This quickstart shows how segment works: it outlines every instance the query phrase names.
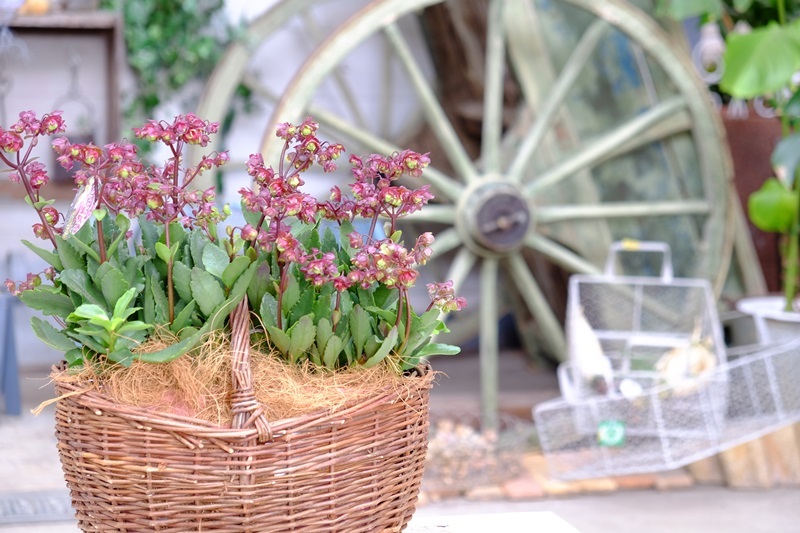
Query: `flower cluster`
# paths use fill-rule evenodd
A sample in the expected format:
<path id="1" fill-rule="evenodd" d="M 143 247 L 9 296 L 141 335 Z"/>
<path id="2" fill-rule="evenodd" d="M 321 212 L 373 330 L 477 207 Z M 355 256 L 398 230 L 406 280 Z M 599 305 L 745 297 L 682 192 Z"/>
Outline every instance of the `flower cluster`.
<path id="1" fill-rule="evenodd" d="M 335 170 L 335 162 L 344 150 L 342 145 L 322 142 L 315 136 L 319 126 L 308 117 L 300 125 L 279 124 L 276 135 L 285 141 L 278 171 L 265 165 L 261 154 L 252 155 L 247 164 L 247 170 L 257 186 L 256 191 L 245 187 L 240 191 L 245 209 L 260 214 L 260 222 L 254 226 L 249 224 L 242 228 L 240 236 L 267 251 L 276 245 L 280 264 L 296 263 L 309 282 L 318 287 L 331 282 L 340 293 L 355 285 L 367 288 L 376 283 L 398 289 L 403 293 L 413 286 L 418 276 L 415 266 L 425 264 L 432 253 L 433 235 L 428 232 L 420 236 L 410 251 L 390 236 L 395 233 L 397 220 L 420 209 L 433 198 L 428 185 L 412 190 L 396 182 L 404 176 L 419 177 L 430 162 L 428 155 L 406 150 L 387 156 L 373 155 L 363 158 L 352 155 L 349 161 L 355 182 L 349 185 L 353 195 L 352 199 L 343 194 L 338 186 L 333 186 L 329 200 L 321 203 L 298 189 L 305 183 L 299 176 L 315 162 L 327 173 Z M 284 223 L 290 216 L 312 224 L 318 216 L 338 223 L 351 222 L 357 215 L 372 221 L 366 236 L 355 232 L 348 235 L 351 248 L 358 251 L 348 265 L 339 265 L 335 254 L 322 252 L 316 248 L 306 251 L 291 234 L 291 228 Z M 373 236 L 380 217 L 387 218 L 389 238 L 376 240 Z M 448 303 L 454 310 L 463 307 L 463 299 L 456 304 Z"/>
<path id="2" fill-rule="evenodd" d="M 65 352 L 69 364 L 81 364 L 94 355 L 125 364 L 135 358 L 164 362 L 190 350 L 210 331 L 223 326 L 227 316 L 245 297 L 272 345 L 294 363 L 303 359 L 333 369 L 352 364 L 373 366 L 393 354 L 396 369 L 409 369 L 427 355 L 458 352 L 455 347 L 430 342 L 435 334 L 446 330 L 439 314 L 464 308 L 464 299 L 455 297 L 452 282 L 429 287 L 431 305 L 422 316 L 412 310 L 408 293 L 419 277 L 418 267 L 430 260 L 434 238 L 430 232 L 418 236 L 410 248 L 403 243 L 397 220 L 422 208 L 432 197 L 426 184 L 413 190 L 399 180 L 419 177 L 429 162 L 428 155 L 406 150 L 386 156 L 349 157 L 355 182 L 349 185 L 351 196 L 334 186 L 328 199 L 321 201 L 301 191 L 304 173 L 315 165 L 331 173 L 345 148 L 317 137 L 318 125 L 309 118 L 297 125 L 283 123 L 276 130 L 284 144 L 277 169 L 267 165 L 260 154 L 251 155 L 246 166 L 255 186 L 240 191 L 245 224 L 238 228 L 227 227 L 225 239 L 217 237 L 217 227 L 230 213 L 228 206 L 217 207 L 214 188 L 200 190 L 195 187 L 197 176 L 228 163 L 228 153 L 207 153 L 196 165 L 185 168 L 182 154 L 187 145 L 206 146 L 219 126 L 190 114 L 178 116 L 171 122 L 153 120 L 133 131 L 137 138 L 166 145 L 170 155 L 161 166 L 141 162 L 134 144 L 124 141 L 104 145 L 72 143 L 64 136 L 52 141 L 58 163 L 73 174 L 78 193 L 67 214 L 62 214 L 40 192 L 48 180 L 45 166 L 29 157 L 38 138 L 65 131 L 58 111 L 39 119 L 28 111 L 8 130 L 0 130 L 0 159 L 10 168 L 12 180 L 22 183 L 39 219 L 33 228 L 35 235 L 52 243 L 53 251 L 25 244 L 52 265 L 40 274 L 29 274 L 22 283 L 6 282 L 6 288 L 32 307 L 53 315 L 61 330 L 39 319 L 33 328 L 42 339 Z M 175 347 L 139 355 L 131 351 L 160 323 L 182 339 Z M 129 228 L 136 217 L 140 230 L 138 237 Z M 370 229 L 362 233 L 355 228 L 360 222 Z M 376 230 L 383 219 L 385 235 Z"/>

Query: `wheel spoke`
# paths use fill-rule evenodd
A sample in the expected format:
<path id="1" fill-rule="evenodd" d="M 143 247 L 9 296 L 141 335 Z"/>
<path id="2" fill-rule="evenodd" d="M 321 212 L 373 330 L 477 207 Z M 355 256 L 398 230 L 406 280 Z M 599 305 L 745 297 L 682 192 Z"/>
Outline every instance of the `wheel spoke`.
<path id="1" fill-rule="evenodd" d="M 439 256 L 452 250 L 462 243 L 461 237 L 455 228 L 449 228 L 435 235 L 435 240 L 431 247 L 433 251 L 433 257 Z"/>
<path id="2" fill-rule="evenodd" d="M 609 153 L 620 153 L 619 147 L 628 144 L 626 148 L 631 149 L 640 145 L 636 138 L 654 126 L 670 118 L 684 109 L 687 102 L 681 97 L 674 97 L 653 107 L 611 131 L 600 139 L 585 146 L 569 156 L 557 165 L 538 175 L 526 187 L 527 192 L 535 194 L 544 188 L 557 183 L 564 178 L 584 169 L 589 168 L 609 158 Z"/>
<path id="3" fill-rule="evenodd" d="M 480 370 L 482 405 L 482 426 L 484 430 L 496 430 L 498 426 L 498 390 L 499 386 L 498 369 L 499 348 L 498 327 L 498 261 L 494 259 L 483 259 L 480 276 L 480 318 L 481 316 L 479 345 L 480 353 Z"/>
<path id="4" fill-rule="evenodd" d="M 456 132 L 445 113 L 434 91 L 422 73 L 422 69 L 413 56 L 409 46 L 396 24 L 392 23 L 384 28 L 384 32 L 405 69 L 409 80 L 413 85 L 421 101 L 424 112 L 433 131 L 449 158 L 456 172 L 468 182 L 474 180 L 477 176 L 476 170 Z"/>
<path id="5" fill-rule="evenodd" d="M 339 136 L 344 136 L 361 145 L 365 150 L 377 153 L 389 154 L 402 150 L 398 146 L 363 129 L 356 127 L 338 115 L 317 107 L 309 106 L 308 114 L 313 117 L 328 130 L 336 132 Z M 454 202 L 458 201 L 464 189 L 464 185 L 457 182 L 442 172 L 433 167 L 427 167 L 424 172 L 423 176 L 435 189 L 443 194 L 450 200 Z"/>
<path id="6" fill-rule="evenodd" d="M 576 220 L 637 217 L 687 215 L 709 215 L 713 209 L 709 202 L 705 200 L 678 200 L 680 201 L 644 202 L 623 202 L 605 203 L 593 205 L 556 205 L 537 207 L 536 212 L 536 219 L 538 224 L 545 224 Z"/>
<path id="7" fill-rule="evenodd" d="M 526 246 L 542 254 L 555 264 L 573 273 L 593 274 L 597 274 L 601 273 L 601 269 L 562 245 L 537 233 L 530 233 L 526 238 L 524 242 Z"/>
<path id="8" fill-rule="evenodd" d="M 502 131 L 505 59 L 503 12 L 504 0 L 493 0 L 490 5 L 488 17 L 486 63 L 482 131 L 481 157 L 484 167 L 484 172 L 491 174 L 500 173 L 500 159 L 499 155 Z"/>
<path id="9" fill-rule="evenodd" d="M 559 360 L 563 360 L 566 354 L 566 342 L 562 326 L 556 317 L 524 260 L 520 254 L 514 254 L 507 257 L 508 269 L 515 287 L 519 292 L 537 322 L 541 328 L 544 339 L 552 352 Z"/>
<path id="10" fill-rule="evenodd" d="M 608 27 L 605 21 L 599 19 L 590 25 L 577 44 L 575 48 L 555 82 L 547 98 L 538 113 L 534 124 L 522 142 L 507 174 L 511 180 L 520 181 L 525 173 L 532 155 L 545 135 L 566 95 L 582 71 L 589 58 L 595 50 L 596 46 Z"/>
<path id="11" fill-rule="evenodd" d="M 346 78 L 343 74 L 340 66 L 336 66 L 331 72 L 335 86 L 337 86 L 349 110 L 360 128 L 364 129 L 368 129 L 368 124 L 364 117 L 360 107 L 357 102 L 356 96 Z M 306 10 L 301 13 L 301 19 L 313 41 L 315 47 L 323 40 L 321 31 L 316 23 L 310 15 L 310 10 Z"/>
<path id="12" fill-rule="evenodd" d="M 455 222 L 456 210 L 454 205 L 433 204 L 425 205 L 422 210 L 409 214 L 404 217 L 404 220 L 415 221 L 432 222 L 453 224 Z"/>
<path id="13" fill-rule="evenodd" d="M 446 279 L 453 281 L 454 290 L 457 294 L 476 262 L 476 257 L 474 253 L 464 246 L 456 255 L 452 262 L 448 271 Z"/>

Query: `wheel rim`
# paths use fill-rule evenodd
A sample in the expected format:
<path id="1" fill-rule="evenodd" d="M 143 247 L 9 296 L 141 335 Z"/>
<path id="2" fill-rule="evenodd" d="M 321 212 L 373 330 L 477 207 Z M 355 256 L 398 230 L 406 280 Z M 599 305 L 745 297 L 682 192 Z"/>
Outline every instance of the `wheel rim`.
<path id="1" fill-rule="evenodd" d="M 502 265 L 509 284 L 522 298 L 542 328 L 544 340 L 556 354 L 566 353 L 563 331 L 540 286 L 527 265 L 522 251 L 533 250 L 569 272 L 597 273 L 610 241 L 626 228 L 644 223 L 653 228 L 678 219 L 681 226 L 669 231 L 690 234 L 694 260 L 675 268 L 679 275 L 712 279 L 719 288 L 727 271 L 732 245 L 728 182 L 731 166 L 721 145 L 718 120 L 706 98 L 704 86 L 693 73 L 690 59 L 675 53 L 668 36 L 652 20 L 628 4 L 619 1 L 563 0 L 549 3 L 592 16 L 554 78 L 550 91 L 535 106 L 536 120 L 526 119 L 527 101 L 511 126 L 503 127 L 503 78 L 507 52 L 524 92 L 534 93 L 524 61 L 515 58 L 511 42 L 521 34 L 513 27 L 519 13 L 537 17 L 542 10 L 526 0 L 493 0 L 489 7 L 480 160 L 474 162 L 465 149 L 397 22 L 405 15 L 440 2 L 431 0 L 386 0 L 373 3 L 340 28 L 308 59 L 281 99 L 270 122 L 295 121 L 310 113 L 323 124 L 323 131 L 333 129 L 371 151 L 389 153 L 400 148 L 390 141 L 350 127 L 346 121 L 314 103 L 314 97 L 333 67 L 340 64 L 360 43 L 380 33 L 404 69 L 439 143 L 446 148 L 451 174 L 430 167 L 424 176 L 438 192 L 443 204 L 428 206 L 415 220 L 446 225 L 433 246 L 437 254 L 454 253 L 447 276 L 460 288 L 478 263 L 480 340 L 485 419 L 491 426 L 497 407 L 498 314 L 501 308 L 498 287 Z M 542 146 L 556 127 L 570 94 L 600 45 L 609 37 L 625 36 L 670 83 L 671 91 L 634 116 L 629 116 L 602 137 L 580 142 L 575 149 L 552 164 L 535 164 Z M 689 136 L 697 155 L 697 183 L 691 183 L 701 194 L 665 194 L 666 200 L 606 201 L 594 194 L 595 202 L 552 203 L 551 196 L 568 197 L 571 189 L 559 190 L 566 182 L 584 180 L 592 186 L 593 175 L 582 175 L 618 158 L 679 135 Z M 262 151 L 269 160 L 275 160 L 277 148 L 268 130 L 262 142 Z M 591 225 L 589 244 L 569 235 L 584 232 Z"/>

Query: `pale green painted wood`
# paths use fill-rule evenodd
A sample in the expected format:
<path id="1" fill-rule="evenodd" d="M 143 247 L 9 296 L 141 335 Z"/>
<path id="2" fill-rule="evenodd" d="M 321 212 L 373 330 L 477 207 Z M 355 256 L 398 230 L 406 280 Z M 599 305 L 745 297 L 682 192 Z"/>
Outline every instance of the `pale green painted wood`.
<path id="1" fill-rule="evenodd" d="M 480 318 L 481 316 L 479 345 L 480 351 L 480 373 L 482 405 L 482 426 L 484 430 L 497 430 L 499 406 L 498 400 L 499 374 L 497 361 L 499 353 L 498 342 L 498 278 L 499 262 L 494 259 L 484 259 L 481 264 L 480 281 Z"/>
<path id="2" fill-rule="evenodd" d="M 713 209 L 711 204 L 705 200 L 683 200 L 679 201 L 649 202 L 629 202 L 607 203 L 595 205 L 551 205 L 537 209 L 537 223 L 544 224 L 574 220 L 619 218 L 626 217 L 651 217 L 675 215 L 708 215 Z"/>
<path id="3" fill-rule="evenodd" d="M 506 263 L 515 286 L 540 326 L 545 340 L 548 344 L 553 353 L 566 353 L 566 341 L 559 322 L 527 265 L 521 255 L 517 254 L 508 257 Z"/>
<path id="4" fill-rule="evenodd" d="M 507 177 L 512 181 L 519 182 L 521 181 L 529 164 L 531 156 L 542 140 L 550 127 L 568 92 L 582 71 L 589 58 L 595 50 L 598 43 L 608 29 L 608 25 L 605 21 L 597 19 L 583 35 L 573 51 L 567 63 L 561 71 L 545 101 L 538 110 L 535 124 L 527 134 L 519 148 L 510 167 L 506 173 Z"/>
<path id="5" fill-rule="evenodd" d="M 529 248 L 543 254 L 556 264 L 571 272 L 589 274 L 598 274 L 602 272 L 601 268 L 580 256 L 573 251 L 554 241 L 538 233 L 531 233 L 526 236 L 525 243 Z"/>
<path id="6" fill-rule="evenodd" d="M 569 155 L 556 166 L 537 176 L 526 186 L 526 191 L 530 194 L 546 194 L 546 188 L 579 171 L 595 165 L 611 150 L 621 153 L 621 147 L 634 140 L 644 132 L 682 110 L 685 106 L 685 101 L 680 97 L 676 97 L 661 103 L 612 130 L 596 141 L 586 145 L 577 152 Z"/>
<path id="7" fill-rule="evenodd" d="M 682 207 L 675 202 L 641 202 L 630 207 L 648 217 L 675 214 L 707 215 L 696 241 L 698 273 L 704 277 L 719 276 L 714 267 L 722 267 L 730 249 L 727 198 L 730 163 L 720 145 L 720 125 L 688 60 L 668 46 L 671 41 L 651 19 L 620 0 L 552 0 L 556 3 L 578 7 L 598 17 L 571 53 L 565 69 L 559 69 L 549 90 L 541 94 L 529 111 L 524 110 L 498 145 L 497 154 L 503 154 L 508 147 L 516 147 L 511 170 L 502 171 L 503 157 L 494 154 L 499 117 L 498 76 L 502 69 L 492 58 L 501 57 L 491 36 L 486 69 L 487 82 L 484 105 L 486 137 L 480 164 L 487 169 L 499 168 L 507 180 L 522 183 L 527 180 L 531 158 L 552 140 L 552 128 L 566 117 L 567 94 L 574 86 L 598 42 L 611 27 L 627 35 L 653 60 L 677 89 L 674 102 L 667 98 L 639 117 L 622 123 L 608 142 L 600 138 L 589 144 L 576 143 L 576 149 L 542 169 L 544 193 L 577 174 L 585 177 L 588 170 L 605 161 L 689 129 L 698 154 L 705 196 Z M 321 83 L 355 47 L 369 37 L 384 32 L 408 74 L 419 70 L 394 22 L 402 17 L 439 1 L 433 0 L 381 0 L 371 5 L 330 37 L 312 56 L 282 98 L 271 122 L 300 119 L 314 107 L 309 104 Z M 496 383 L 492 385 L 497 356 L 498 268 L 501 263 L 507 268 L 515 285 L 539 321 L 545 323 L 547 342 L 563 350 L 563 333 L 517 249 L 508 254 L 481 253 L 480 277 L 482 300 L 479 306 L 482 359 L 485 363 L 484 409 L 488 420 L 496 406 Z M 532 190 L 531 203 L 543 213 L 523 244 L 541 253 L 554 262 L 576 272 L 597 272 L 597 263 L 547 237 L 551 225 L 563 225 L 599 217 L 611 221 L 622 217 L 624 207 L 612 203 L 585 202 L 577 195 L 575 204 L 564 206 L 563 215 L 558 219 L 559 205 L 550 205 L 540 191 Z M 442 208 L 430 216 L 434 219 L 459 226 L 456 208 L 467 189 L 459 186 L 456 179 L 479 180 L 473 163 L 464 159 L 461 147 L 435 96 L 434 84 L 421 77 L 411 81 L 422 98 L 429 125 L 448 151 L 459 177 L 437 176 L 447 190 Z M 457 251 L 449 273 L 462 285 L 479 258 L 463 241 L 465 234 L 452 227 L 440 232 L 437 251 Z M 498 28 L 490 23 L 489 33 L 494 36 L 505 34 L 509 42 L 522 40 L 519 34 L 508 35 L 512 26 Z M 262 145 L 267 159 L 275 148 L 267 130 Z M 535 80 L 533 71 L 522 89 L 533 95 L 531 85 Z M 498 0 L 490 8 L 491 13 L 501 12 Z M 348 132 L 344 124 L 338 130 Z"/>
<path id="8" fill-rule="evenodd" d="M 456 172 L 465 182 L 474 181 L 477 177 L 477 172 L 474 165 L 451 123 L 445 113 L 433 88 L 425 78 L 421 67 L 412 54 L 409 46 L 396 24 L 392 23 L 384 27 L 384 32 L 405 69 L 408 78 L 412 83 L 421 101 L 422 107 L 435 134 L 444 149 Z"/>
<path id="9" fill-rule="evenodd" d="M 505 65 L 504 7 L 506 2 L 494 0 L 490 5 L 488 15 L 484 99 L 481 143 L 481 160 L 484 172 L 488 174 L 497 174 L 501 173 L 500 160 L 500 146 L 502 141 L 503 97 Z"/>

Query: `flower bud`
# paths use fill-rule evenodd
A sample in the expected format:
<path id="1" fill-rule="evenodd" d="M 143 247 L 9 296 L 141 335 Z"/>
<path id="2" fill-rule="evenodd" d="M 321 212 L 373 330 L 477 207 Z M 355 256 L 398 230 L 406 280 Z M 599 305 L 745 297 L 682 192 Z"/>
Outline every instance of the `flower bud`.
<path id="1" fill-rule="evenodd" d="M 258 232 L 252 225 L 248 224 L 241 229 L 241 237 L 246 241 L 252 241 L 256 239 Z"/>

